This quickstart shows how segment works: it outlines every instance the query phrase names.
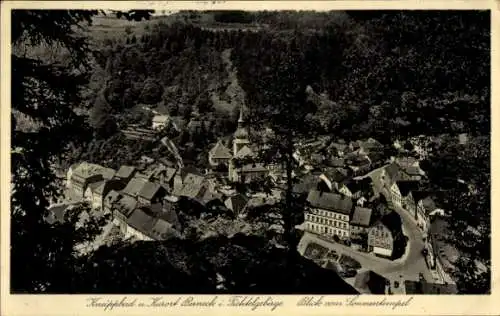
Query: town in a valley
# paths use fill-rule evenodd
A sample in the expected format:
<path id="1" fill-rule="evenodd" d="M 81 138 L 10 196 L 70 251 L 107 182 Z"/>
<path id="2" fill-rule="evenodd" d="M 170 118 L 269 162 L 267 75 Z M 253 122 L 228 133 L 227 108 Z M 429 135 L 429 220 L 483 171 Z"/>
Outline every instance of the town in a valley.
<path id="1" fill-rule="evenodd" d="M 89 127 L 80 139 L 59 129 L 53 159 L 38 167 L 53 174 L 51 184 L 58 193 L 47 198 L 42 224 L 55 231 L 51 239 L 74 233 L 71 251 L 78 276 L 67 291 L 102 291 L 106 293 L 177 293 L 174 285 L 179 284 L 179 293 L 279 293 L 282 280 L 302 276 L 290 293 L 355 294 L 460 294 L 490 289 L 482 280 L 490 274 L 489 243 L 489 95 L 489 29 L 481 29 L 484 12 L 410 13 L 402 11 L 376 14 L 324 13 L 233 13 L 182 11 L 139 19 L 117 17 L 115 13 L 97 14 L 86 33 L 95 45 L 89 80 L 85 85 L 82 104 L 70 112 L 88 117 L 81 124 Z M 31 112 L 13 105 L 13 113 L 20 136 L 13 138 L 12 164 L 33 163 L 28 159 L 30 143 L 25 138 L 38 132 L 23 128 L 34 123 L 25 118 Z M 44 182 L 32 165 L 25 174 L 13 172 L 14 192 L 26 192 L 13 198 L 13 205 L 30 198 L 30 188 L 15 182 L 14 177 Z M 457 25 L 434 33 L 437 49 L 417 36 L 431 25 Z M 463 77 L 481 63 L 485 78 Z M 460 53 L 461 48 L 471 54 L 486 51 L 487 61 Z M 354 30 L 339 40 L 329 33 L 341 29 Z M 40 281 L 39 291 L 66 283 Z M 50 134 L 53 122 L 41 120 L 41 131 Z M 339 45 L 350 45 L 348 50 L 328 55 Z M 92 226 L 93 234 L 81 239 L 85 226 Z M 420 54 L 433 55 L 422 70 L 426 57 L 408 57 Z M 152 274 L 168 269 L 158 282 Z M 453 32 L 467 34 L 453 42 Z M 441 70 L 425 78 L 432 66 Z M 71 221 L 77 233 L 64 228 Z M 120 276 L 120 269 L 127 269 L 123 281 Z M 93 278 L 104 280 L 92 286 Z M 131 276 L 144 274 L 142 281 Z M 393 40 L 398 35 L 409 40 Z M 460 70 L 454 62 L 466 65 Z M 482 215 L 469 215 L 479 209 Z M 265 52 L 270 46 L 276 54 Z"/>

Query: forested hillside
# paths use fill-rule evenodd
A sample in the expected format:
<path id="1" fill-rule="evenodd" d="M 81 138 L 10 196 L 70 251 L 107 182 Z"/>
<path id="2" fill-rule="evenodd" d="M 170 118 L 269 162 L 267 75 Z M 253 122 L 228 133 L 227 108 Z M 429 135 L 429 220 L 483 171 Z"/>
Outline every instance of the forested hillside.
<path id="1" fill-rule="evenodd" d="M 332 102 L 317 104 L 316 116 L 326 132 L 354 138 L 371 135 L 387 141 L 392 134 L 405 135 L 471 132 L 489 133 L 489 42 L 484 31 L 489 25 L 489 15 L 480 12 L 467 16 L 454 11 L 438 12 L 415 12 L 409 13 L 379 12 L 370 16 L 356 12 L 337 14 L 316 13 L 320 22 L 303 29 L 304 17 L 297 15 L 295 24 L 291 13 L 257 13 L 252 18 L 244 17 L 229 18 L 215 14 L 215 20 L 231 23 L 234 19 L 254 25 L 260 23 L 271 27 L 258 31 L 232 31 L 200 28 L 184 22 L 167 23 L 159 19 L 140 34 L 130 33 L 124 42 L 108 40 L 95 55 L 100 70 L 93 77 L 94 97 L 102 93 L 116 114 L 137 104 L 156 106 L 174 115 L 179 114 L 189 117 L 193 109 L 202 114 L 225 108 L 213 103 L 221 100 L 230 105 L 234 103 L 226 90 L 232 81 L 222 54 L 232 49 L 230 56 L 249 107 L 258 107 L 273 101 L 266 99 L 264 91 L 266 72 L 273 63 L 273 57 L 293 39 L 298 45 L 304 67 L 302 75 L 315 92 L 325 94 Z M 201 21 L 202 12 L 195 16 Z"/>

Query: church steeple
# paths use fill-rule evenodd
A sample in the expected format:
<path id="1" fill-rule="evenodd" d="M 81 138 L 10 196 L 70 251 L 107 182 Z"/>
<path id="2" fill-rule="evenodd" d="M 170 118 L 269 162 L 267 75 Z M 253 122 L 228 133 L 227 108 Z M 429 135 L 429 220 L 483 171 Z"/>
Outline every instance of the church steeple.
<path id="1" fill-rule="evenodd" d="M 243 109 L 243 105 L 241 105 L 240 108 L 240 113 L 238 121 L 238 126 L 234 136 L 237 139 L 247 139 L 249 135 L 248 136 L 248 131 L 245 125 L 246 125 L 245 122 Z"/>
<path id="2" fill-rule="evenodd" d="M 243 105 L 241 105 L 240 108 L 240 112 L 238 122 L 238 127 L 243 127 L 244 123 L 245 123 L 244 118 L 243 109 Z"/>

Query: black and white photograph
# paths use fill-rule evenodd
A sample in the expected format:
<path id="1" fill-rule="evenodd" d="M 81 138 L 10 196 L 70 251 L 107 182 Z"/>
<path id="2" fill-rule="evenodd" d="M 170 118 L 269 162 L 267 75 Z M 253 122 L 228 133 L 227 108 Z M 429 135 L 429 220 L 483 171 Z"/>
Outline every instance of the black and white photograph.
<path id="1" fill-rule="evenodd" d="M 491 183 L 490 160 L 491 112 L 491 10 L 169 10 L 167 2 L 162 9 L 13 9 L 10 14 L 10 213 L 4 220 L 10 220 L 10 294 L 61 294 L 240 295 L 242 302 L 254 295 L 448 295 L 491 294 Z"/>

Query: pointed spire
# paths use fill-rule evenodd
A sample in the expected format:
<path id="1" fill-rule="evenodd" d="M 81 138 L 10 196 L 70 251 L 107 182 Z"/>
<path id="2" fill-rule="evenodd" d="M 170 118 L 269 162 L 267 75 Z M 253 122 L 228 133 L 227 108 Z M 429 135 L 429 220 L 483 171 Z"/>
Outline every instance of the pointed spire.
<path id="1" fill-rule="evenodd" d="M 243 105 L 240 105 L 240 113 L 238 121 L 239 124 L 244 123 Z"/>

